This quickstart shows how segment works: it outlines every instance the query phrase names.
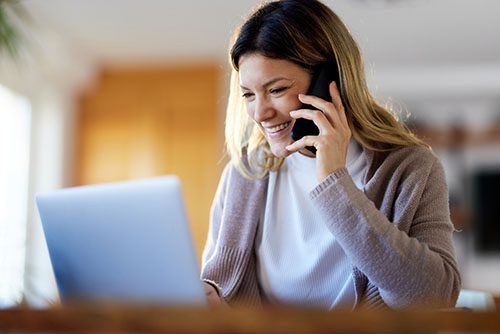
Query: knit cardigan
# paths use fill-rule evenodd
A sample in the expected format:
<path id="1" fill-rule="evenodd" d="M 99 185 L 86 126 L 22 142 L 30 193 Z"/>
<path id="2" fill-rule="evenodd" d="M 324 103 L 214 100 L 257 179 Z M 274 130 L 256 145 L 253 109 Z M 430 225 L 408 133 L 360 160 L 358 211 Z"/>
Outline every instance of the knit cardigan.
<path id="1" fill-rule="evenodd" d="M 398 309 L 418 307 L 433 308 L 454 307 L 460 288 L 460 277 L 457 267 L 452 240 L 453 226 L 450 220 L 448 194 L 444 171 L 440 162 L 429 149 L 413 145 L 388 152 L 378 152 L 362 149 L 368 165 L 364 179 L 364 190 L 358 190 L 345 167 L 335 171 L 310 192 L 310 200 L 328 223 L 328 227 L 345 252 L 352 264 L 356 295 L 356 307 L 368 309 L 393 308 Z M 224 170 L 212 206 L 208 236 L 202 259 L 201 278 L 217 286 L 221 297 L 231 305 L 260 306 L 263 302 L 256 271 L 255 235 L 265 203 L 268 179 L 249 180 L 243 177 L 233 165 L 228 164 Z"/>

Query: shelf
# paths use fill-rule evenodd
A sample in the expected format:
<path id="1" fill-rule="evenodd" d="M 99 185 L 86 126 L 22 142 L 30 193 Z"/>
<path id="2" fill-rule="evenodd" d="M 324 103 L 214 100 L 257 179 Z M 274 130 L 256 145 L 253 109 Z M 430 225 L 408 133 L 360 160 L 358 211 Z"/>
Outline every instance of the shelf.
<path id="1" fill-rule="evenodd" d="M 463 127 L 452 127 L 444 128 L 419 126 L 412 128 L 412 131 L 419 137 L 436 149 L 450 149 L 473 148 L 495 144 L 500 145 L 500 126 L 491 127 L 483 129 L 470 129 Z"/>

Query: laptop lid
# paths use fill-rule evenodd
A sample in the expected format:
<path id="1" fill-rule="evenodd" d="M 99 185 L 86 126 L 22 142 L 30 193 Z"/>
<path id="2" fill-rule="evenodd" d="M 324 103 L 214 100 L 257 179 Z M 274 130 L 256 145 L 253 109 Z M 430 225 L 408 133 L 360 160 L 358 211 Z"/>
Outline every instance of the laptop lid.
<path id="1" fill-rule="evenodd" d="M 62 304 L 72 301 L 91 301 L 147 303 L 178 305 L 202 305 L 206 302 L 182 197 L 179 179 L 173 175 L 155 178 L 89 186 L 69 188 L 38 194 L 36 200 Z"/>

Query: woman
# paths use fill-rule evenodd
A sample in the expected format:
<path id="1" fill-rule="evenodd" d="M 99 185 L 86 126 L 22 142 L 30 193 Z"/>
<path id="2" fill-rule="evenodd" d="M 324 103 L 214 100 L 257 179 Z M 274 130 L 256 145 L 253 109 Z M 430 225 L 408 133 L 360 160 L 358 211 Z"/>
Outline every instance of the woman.
<path id="1" fill-rule="evenodd" d="M 312 0 L 285 0 L 267 3 L 255 11 L 239 30 L 230 52 L 233 70 L 226 124 L 226 139 L 231 161 L 225 168 L 212 207 L 209 234 L 203 256 L 202 275 L 211 304 L 258 306 L 267 303 L 324 308 L 397 308 L 423 307 L 440 308 L 454 306 L 460 287 L 460 279 L 454 255 L 445 176 L 441 164 L 425 144 L 408 131 L 389 111 L 378 105 L 368 91 L 364 75 L 362 58 L 356 43 L 340 19 L 321 2 Z M 329 85 L 330 101 L 306 94 L 314 71 L 320 65 L 332 60 L 337 62 L 340 80 Z M 290 137 L 296 119 L 312 120 L 319 129 L 319 134 L 306 136 L 296 141 Z"/>

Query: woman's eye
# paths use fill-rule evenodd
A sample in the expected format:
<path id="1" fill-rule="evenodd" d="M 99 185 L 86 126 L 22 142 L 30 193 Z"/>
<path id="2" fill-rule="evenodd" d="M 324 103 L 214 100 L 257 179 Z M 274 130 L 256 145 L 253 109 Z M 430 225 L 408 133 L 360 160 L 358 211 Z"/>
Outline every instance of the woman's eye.
<path id="1" fill-rule="evenodd" d="M 247 99 L 252 96 L 254 95 L 251 93 L 245 93 L 241 96 L 245 99 Z"/>
<path id="2" fill-rule="evenodd" d="M 286 90 L 289 87 L 282 87 L 278 88 L 275 88 L 270 90 L 270 93 L 273 94 L 278 94 Z"/>

